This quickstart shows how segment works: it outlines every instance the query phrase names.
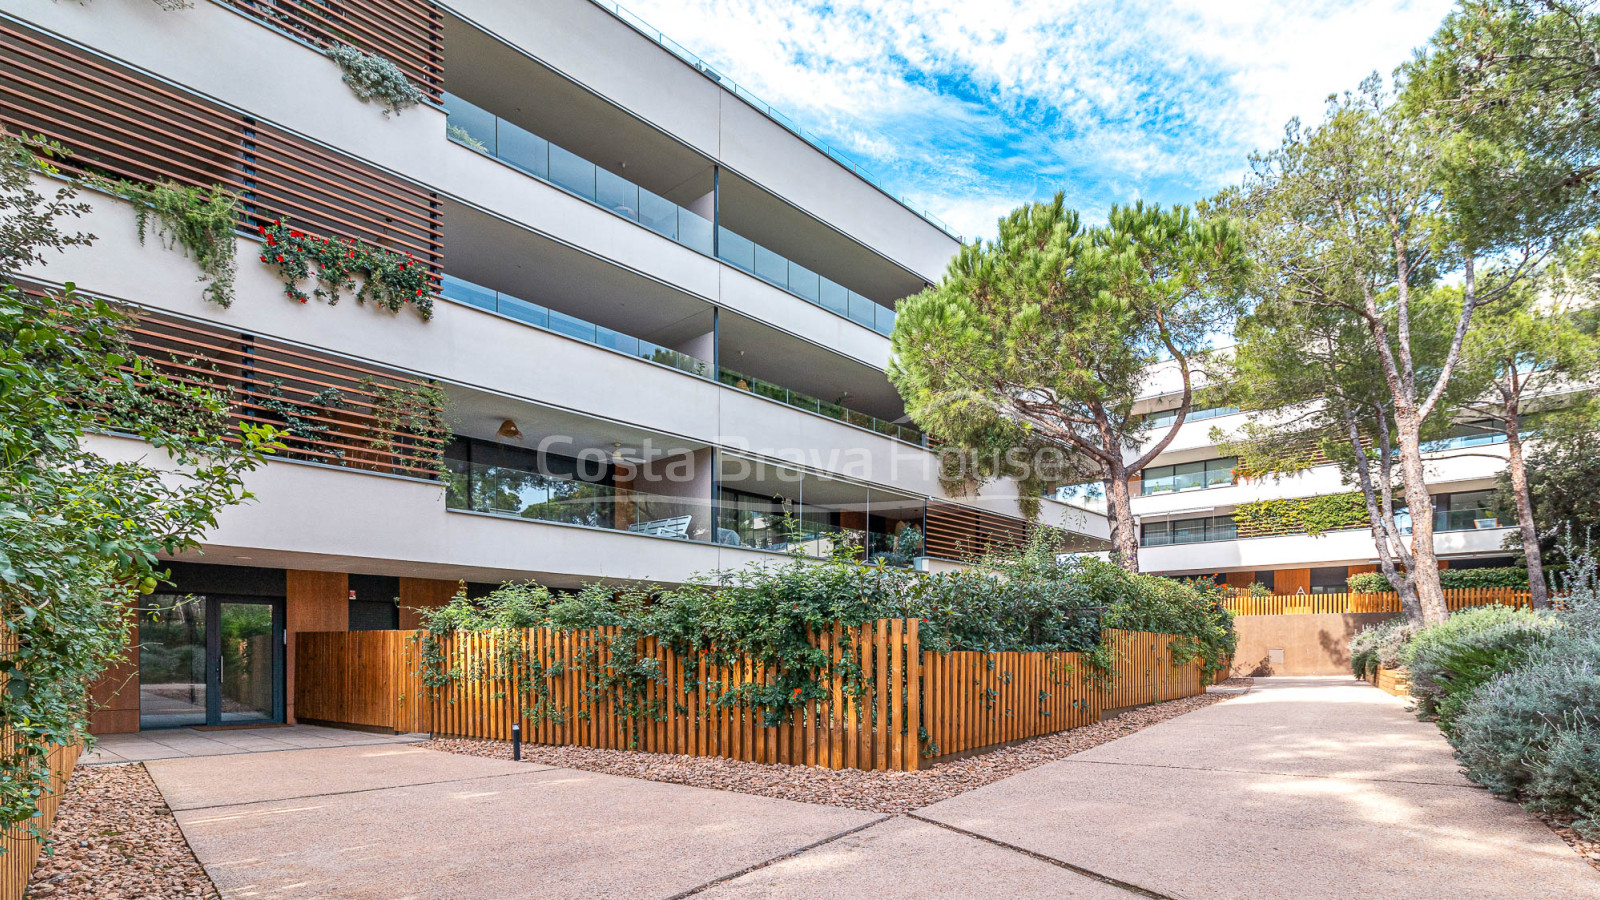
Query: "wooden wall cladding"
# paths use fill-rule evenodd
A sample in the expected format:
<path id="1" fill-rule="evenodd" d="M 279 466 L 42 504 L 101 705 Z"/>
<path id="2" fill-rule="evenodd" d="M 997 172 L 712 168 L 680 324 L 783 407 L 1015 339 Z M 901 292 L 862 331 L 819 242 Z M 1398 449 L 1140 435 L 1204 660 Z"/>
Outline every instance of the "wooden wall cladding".
<path id="1" fill-rule="evenodd" d="M 442 15 L 428 0 L 340 0 L 336 3 L 325 0 L 223 0 L 229 6 L 260 21 L 322 48 L 340 42 L 383 57 L 394 63 L 432 102 L 440 102 L 442 89 L 443 31 Z"/>
<path id="2" fill-rule="evenodd" d="M 285 217 L 307 231 L 328 237 L 350 237 L 416 256 L 436 271 L 442 263 L 442 214 L 436 193 L 346 155 L 20 25 L 0 20 L 0 126 L 11 132 L 43 135 L 69 147 L 71 157 L 53 160 L 67 174 L 94 173 L 148 184 L 162 179 L 196 187 L 222 186 L 239 194 L 244 202 L 240 225 L 252 232 L 260 225 Z"/>
<path id="3" fill-rule="evenodd" d="M 1022 549 L 1027 543 L 1033 527 L 1030 523 L 998 514 L 949 503 L 929 502 L 926 509 L 925 552 L 930 556 L 946 559 L 963 561 L 977 558 L 992 550 L 1001 551 Z"/>
<path id="4" fill-rule="evenodd" d="M 285 447 L 278 456 L 396 475 L 435 479 L 445 440 L 406 429 L 393 411 L 395 398 L 424 385 L 413 377 L 263 337 L 141 309 L 127 338 L 131 348 L 165 375 L 186 384 L 229 391 L 235 416 L 241 421 L 276 426 Z"/>

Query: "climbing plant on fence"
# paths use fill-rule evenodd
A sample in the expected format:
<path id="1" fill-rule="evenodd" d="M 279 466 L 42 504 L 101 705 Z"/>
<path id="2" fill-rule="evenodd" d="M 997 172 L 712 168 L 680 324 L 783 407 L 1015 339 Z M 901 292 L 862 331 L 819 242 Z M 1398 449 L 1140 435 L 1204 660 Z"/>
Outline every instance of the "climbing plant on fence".
<path id="1" fill-rule="evenodd" d="M 713 705 L 754 711 L 766 727 L 782 724 L 809 703 L 828 700 L 837 683 L 848 697 L 862 698 L 874 677 L 861 669 L 849 630 L 885 618 L 917 621 L 919 647 L 930 652 L 1088 651 L 1087 664 L 1101 673 L 1111 670 L 1110 650 L 1098 646 L 1103 627 L 1172 633 L 1174 663 L 1200 662 L 1207 677 L 1224 666 L 1234 650 L 1230 616 L 1218 604 L 1215 589 L 1125 571 L 1095 558 L 1061 562 L 1043 551 L 989 560 L 996 570 L 929 575 L 856 563 L 847 547 L 836 560 L 819 562 L 798 559 L 777 568 L 728 571 L 681 587 L 620 589 L 595 583 L 574 594 L 554 594 L 535 584 L 505 585 L 484 598 L 470 599 L 463 591 L 443 607 L 423 611 L 422 660 L 424 686 L 436 690 L 460 681 L 488 681 L 496 697 L 524 698 L 522 713 L 536 723 L 561 714 L 544 681 L 553 666 L 583 664 L 586 696 L 608 699 L 614 714 L 638 727 L 661 716 L 664 703 L 683 700 L 660 696 L 664 679 L 659 660 L 639 650 L 651 639 L 682 659 L 705 663 L 708 672 L 749 665 L 764 675 L 730 685 L 688 666 L 680 677 L 684 695 L 703 691 Z M 529 651 L 523 629 L 548 628 L 563 633 L 604 634 L 564 662 Z M 455 670 L 443 650 L 447 638 L 465 632 L 495 635 L 494 664 Z"/>

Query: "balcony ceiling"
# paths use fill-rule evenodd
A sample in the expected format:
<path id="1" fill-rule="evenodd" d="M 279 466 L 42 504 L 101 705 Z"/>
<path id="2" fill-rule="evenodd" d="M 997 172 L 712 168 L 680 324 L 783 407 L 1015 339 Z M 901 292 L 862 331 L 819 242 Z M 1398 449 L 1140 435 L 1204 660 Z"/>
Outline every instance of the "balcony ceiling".
<path id="1" fill-rule="evenodd" d="M 918 292 L 925 286 L 922 278 L 902 268 L 776 197 L 757 185 L 732 173 L 724 172 L 720 180 L 720 221 L 725 227 L 882 305 L 891 306 L 894 301 Z M 863 184 L 861 191 L 874 190 Z"/>
<path id="2" fill-rule="evenodd" d="M 824 347 L 798 339 L 751 319 L 725 312 L 720 321 L 721 345 L 720 364 L 726 368 L 789 388 L 825 401 L 835 402 L 848 392 L 849 396 L 842 405 L 890 421 L 899 421 L 904 415 L 903 402 L 883 371 L 840 355 Z"/>
<path id="3" fill-rule="evenodd" d="M 522 127 L 551 142 L 680 205 L 688 205 L 713 190 L 713 165 L 709 160 L 540 63 L 453 16 L 444 13 L 446 90 Z"/>
<path id="4" fill-rule="evenodd" d="M 546 445 L 546 451 L 566 456 L 574 456 L 586 449 L 600 450 L 609 455 L 618 441 L 624 456 L 635 458 L 656 458 L 679 455 L 705 448 L 705 444 L 626 425 L 593 418 L 516 399 L 448 384 L 449 405 L 447 415 L 456 434 L 536 450 L 546 438 L 557 438 L 559 442 Z M 517 439 L 508 439 L 495 433 L 506 419 L 514 421 L 522 436 Z"/>
<path id="5" fill-rule="evenodd" d="M 505 221 L 452 201 L 443 201 L 447 252 L 446 269 L 450 274 L 499 291 L 651 342 L 671 346 L 711 331 L 711 304 Z"/>

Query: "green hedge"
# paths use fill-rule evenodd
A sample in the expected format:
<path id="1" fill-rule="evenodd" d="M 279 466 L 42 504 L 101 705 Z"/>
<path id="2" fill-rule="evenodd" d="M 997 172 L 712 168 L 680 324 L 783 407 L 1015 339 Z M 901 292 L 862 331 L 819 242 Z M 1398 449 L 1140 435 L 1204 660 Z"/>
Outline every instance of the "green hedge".
<path id="1" fill-rule="evenodd" d="M 1443 589 L 1463 589 L 1508 588 L 1522 590 L 1529 590 L 1528 572 L 1524 567 L 1507 567 L 1470 569 L 1446 569 L 1439 572 Z M 1393 592 L 1393 588 L 1385 577 L 1379 572 L 1355 574 L 1346 579 L 1348 590 L 1357 593 L 1378 593 Z"/>

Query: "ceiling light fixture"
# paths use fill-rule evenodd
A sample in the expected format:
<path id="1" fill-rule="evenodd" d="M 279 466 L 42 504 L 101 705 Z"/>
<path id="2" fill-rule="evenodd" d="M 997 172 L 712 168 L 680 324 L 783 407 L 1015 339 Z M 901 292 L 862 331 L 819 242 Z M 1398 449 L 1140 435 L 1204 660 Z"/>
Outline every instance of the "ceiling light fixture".
<path id="1" fill-rule="evenodd" d="M 497 435 L 510 439 L 517 439 L 522 437 L 522 434 L 514 421 L 508 418 L 503 421 L 497 430 Z"/>

